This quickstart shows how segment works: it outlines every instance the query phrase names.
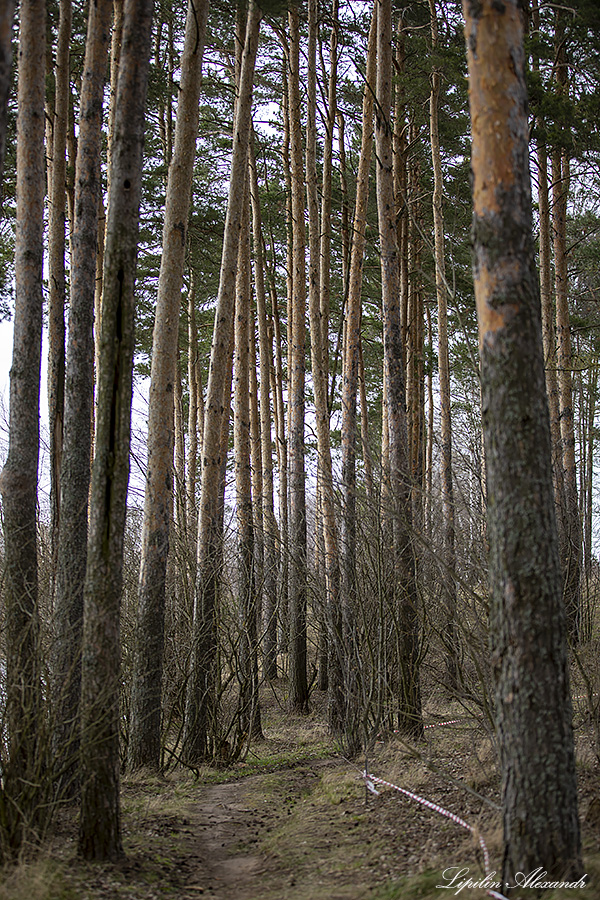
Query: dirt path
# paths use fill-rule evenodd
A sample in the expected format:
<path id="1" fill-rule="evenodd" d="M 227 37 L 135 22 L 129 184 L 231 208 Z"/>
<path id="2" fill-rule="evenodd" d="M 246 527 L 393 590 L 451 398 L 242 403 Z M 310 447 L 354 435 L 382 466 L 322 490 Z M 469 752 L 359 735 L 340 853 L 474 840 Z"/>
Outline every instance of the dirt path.
<path id="1" fill-rule="evenodd" d="M 431 812 L 405 802 L 391 791 L 367 802 L 358 772 L 340 760 L 323 760 L 265 775 L 253 776 L 240 781 L 205 787 L 199 800 L 186 806 L 186 818 L 189 824 L 181 851 L 185 855 L 188 871 L 177 900 L 205 897 L 217 900 L 358 900 L 398 896 L 403 898 L 436 896 L 435 880 L 445 866 L 466 862 L 478 870 L 477 854 L 469 835 L 454 826 L 433 819 Z M 414 894 L 409 886 L 397 895 L 389 894 L 390 882 L 434 867 L 438 874 L 418 875 Z"/>
<path id="2" fill-rule="evenodd" d="M 247 785 L 235 782 L 210 786 L 201 802 L 189 806 L 190 820 L 195 823 L 195 837 L 192 842 L 201 882 L 196 885 L 198 892 L 218 900 L 234 897 L 243 900 L 250 895 L 249 891 L 259 878 L 264 868 L 263 860 L 256 850 L 256 834 L 258 828 L 264 826 L 263 816 L 258 820 L 256 811 L 246 805 L 245 797 Z"/>
<path id="3" fill-rule="evenodd" d="M 189 804 L 186 810 L 194 837 L 188 836 L 189 858 L 195 860 L 192 875 L 198 881 L 185 887 L 190 897 L 197 896 L 209 897 L 215 900 L 261 900 L 272 895 L 281 898 L 293 896 L 300 889 L 294 869 L 280 863 L 278 844 L 287 831 L 296 831 L 295 810 L 298 804 L 307 799 L 320 782 L 323 772 L 340 770 L 340 761 L 326 760 L 274 774 L 255 776 L 240 781 L 208 786 L 199 803 Z M 348 896 L 332 892 L 331 885 L 326 894 L 330 898 Z"/>
<path id="4" fill-rule="evenodd" d="M 49 872 L 42 877 L 56 882 L 42 900 L 68 897 L 77 900 L 269 900 L 433 900 L 439 896 L 440 873 L 450 866 L 467 867 L 471 876 L 483 876 L 481 852 L 472 834 L 388 788 L 367 800 L 359 769 L 340 759 L 317 759 L 217 784 L 166 779 L 130 780 L 125 787 L 124 832 L 125 858 L 115 864 L 87 864 L 77 858 L 75 818 L 66 814 L 62 828 L 56 832 Z M 498 800 L 497 778 L 488 766 L 468 768 L 468 758 L 454 754 L 446 760 L 446 775 L 435 775 L 429 766 L 398 751 L 374 759 L 372 772 L 407 787 L 462 816 L 484 834 L 495 868 L 501 851 L 500 817 L 481 797 Z M 588 796 L 597 791 L 597 771 L 580 772 L 580 785 Z M 3 894 L 0 885 L 0 898 L 37 900 L 41 895 L 29 890 Z M 466 772 L 481 796 L 469 794 L 457 784 Z M 597 847 L 597 831 L 584 831 L 585 845 Z M 463 890 L 462 900 L 482 900 L 482 892 Z M 430 751 L 435 752 L 432 735 Z"/>

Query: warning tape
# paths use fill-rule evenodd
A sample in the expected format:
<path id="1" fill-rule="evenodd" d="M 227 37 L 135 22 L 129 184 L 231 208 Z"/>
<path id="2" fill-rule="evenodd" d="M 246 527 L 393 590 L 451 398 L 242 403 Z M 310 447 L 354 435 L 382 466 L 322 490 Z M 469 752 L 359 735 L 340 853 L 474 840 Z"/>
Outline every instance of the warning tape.
<path id="1" fill-rule="evenodd" d="M 455 720 L 450 720 L 431 723 L 423 725 L 423 729 L 425 730 L 442 726 L 447 726 L 457 724 L 462 724 L 464 721 L 464 719 L 453 719 Z M 397 734 L 402 733 L 396 729 L 390 733 Z M 377 743 L 384 743 L 380 739 Z"/>
<path id="2" fill-rule="evenodd" d="M 489 876 L 491 872 L 488 849 L 482 836 L 476 829 L 457 815 L 434 803 L 414 793 L 364 771 L 362 776 L 369 791 L 376 795 L 380 794 L 374 786 L 377 784 L 391 788 L 420 804 L 442 815 L 470 832 L 477 838 L 483 854 L 485 874 Z M 499 900 L 508 900 L 504 895 L 491 889 L 486 889 L 486 895 Z"/>
<path id="3" fill-rule="evenodd" d="M 452 720 L 444 721 L 427 724 L 423 726 L 424 730 L 433 728 L 441 726 L 446 726 L 456 724 L 460 724 L 465 720 L 459 719 Z"/>

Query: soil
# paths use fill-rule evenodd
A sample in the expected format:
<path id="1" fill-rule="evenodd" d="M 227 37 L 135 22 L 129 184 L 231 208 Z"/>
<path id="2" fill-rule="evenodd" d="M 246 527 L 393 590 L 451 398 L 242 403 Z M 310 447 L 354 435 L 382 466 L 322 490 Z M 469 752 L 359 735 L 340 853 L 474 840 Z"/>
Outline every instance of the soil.
<path id="1" fill-rule="evenodd" d="M 149 836 L 163 835 L 172 842 L 159 854 L 141 849 L 118 868 L 129 881 L 136 859 L 142 879 L 156 867 L 158 856 L 162 861 L 161 888 L 145 896 L 165 897 L 174 892 L 180 900 L 204 897 L 216 900 L 356 900 L 377 895 L 379 889 L 403 878 L 456 864 L 468 865 L 482 878 L 481 856 L 471 835 L 389 790 L 367 798 L 360 773 L 341 759 L 328 759 L 242 780 L 206 786 L 195 801 L 186 804 L 181 816 L 152 815 L 144 825 Z M 438 790 L 436 799 L 452 803 L 451 791 Z M 479 801 L 468 806 L 482 819 Z M 492 809 L 486 819 L 490 821 L 497 815 Z M 460 811 L 467 815 L 463 796 Z"/>
<path id="2" fill-rule="evenodd" d="M 303 724 L 289 723 L 293 739 L 272 738 L 256 745 L 256 760 L 217 770 L 202 770 L 197 780 L 189 773 L 174 772 L 163 778 L 147 774 L 123 779 L 123 859 L 114 864 L 85 864 L 76 857 L 76 813 L 66 810 L 58 820 L 49 844 L 50 867 L 45 870 L 41 892 L 0 886 L 0 900 L 199 900 L 410 900 L 442 898 L 443 871 L 451 867 L 467 868 L 470 879 L 484 878 L 483 855 L 476 835 L 482 833 L 490 854 L 492 870 L 500 868 L 501 842 L 498 781 L 493 748 L 480 722 L 464 720 L 427 731 L 424 743 L 408 747 L 392 734 L 372 748 L 369 769 L 375 775 L 413 791 L 462 817 L 477 830 L 474 834 L 386 786 L 376 795 L 367 792 L 361 773 L 365 760 L 353 763 L 339 756 L 319 737 L 301 741 L 301 752 L 292 752 Z M 581 740 L 579 774 L 586 869 L 598 884 L 600 824 L 597 759 Z M 464 889 L 459 897 L 482 900 L 485 891 Z M 592 885 L 581 897 L 591 900 L 600 896 Z M 567 896 L 545 891 L 544 900 Z"/>
<path id="3" fill-rule="evenodd" d="M 79 900 L 168 900 L 205 900 L 350 900 L 397 896 L 386 889 L 399 882 L 406 883 L 402 898 L 433 896 L 438 892 L 420 893 L 449 865 L 467 865 L 482 877 L 481 856 L 470 834 L 386 788 L 377 796 L 366 792 L 359 767 L 337 756 L 302 762 L 264 773 L 232 778 L 232 771 L 221 772 L 231 780 L 208 784 L 180 778 L 125 780 L 123 791 L 123 825 L 124 859 L 114 864 L 85 864 L 75 857 L 76 836 L 73 815 L 65 812 L 53 835 L 53 858 L 59 867 L 56 873 L 56 892 L 47 895 Z M 408 757 L 403 762 L 406 778 L 426 794 L 491 827 L 498 813 L 483 809 L 480 799 L 465 798 L 464 792 L 429 772 L 426 766 Z M 390 745 L 381 745 L 379 775 L 390 776 Z M 406 754 L 398 746 L 391 751 L 397 765 Z M 419 892 L 409 893 L 411 879 L 415 880 Z"/>

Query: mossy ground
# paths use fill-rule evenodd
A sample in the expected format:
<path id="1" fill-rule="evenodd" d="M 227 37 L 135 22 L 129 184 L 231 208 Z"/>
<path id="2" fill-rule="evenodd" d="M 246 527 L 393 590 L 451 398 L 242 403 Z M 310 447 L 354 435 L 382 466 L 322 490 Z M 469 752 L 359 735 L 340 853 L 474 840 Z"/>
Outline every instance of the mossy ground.
<path id="1" fill-rule="evenodd" d="M 126 857 L 116 864 L 86 864 L 76 857 L 76 811 L 63 809 L 43 847 L 17 867 L 5 870 L 0 885 L 0 900 L 191 900 L 195 898 L 224 900 L 415 900 L 456 896 L 453 890 L 442 890 L 443 872 L 451 867 L 468 869 L 467 877 L 477 881 L 484 877 L 481 849 L 471 833 L 386 787 L 377 796 L 367 794 L 361 774 L 365 760 L 345 760 L 327 738 L 322 698 L 315 694 L 310 717 L 289 716 L 281 703 L 264 701 L 263 720 L 266 740 L 251 747 L 246 759 L 229 768 L 201 768 L 198 778 L 186 771 L 172 771 L 164 777 L 141 772 L 123 779 L 123 840 Z M 501 824 L 494 748 L 483 723 L 462 709 L 441 703 L 426 710 L 427 721 L 459 719 L 457 724 L 427 729 L 424 742 L 410 746 L 391 734 L 370 750 L 369 768 L 374 775 L 424 796 L 462 817 L 483 834 L 490 853 L 492 869 L 499 870 L 501 851 Z M 590 813 L 600 804 L 598 763 L 591 749 L 585 722 L 581 720 L 577 734 L 585 863 L 591 886 L 575 892 L 544 891 L 543 900 L 560 900 L 572 896 L 600 899 L 600 820 Z M 485 897 L 484 890 L 463 888 L 457 896 L 471 900 Z"/>

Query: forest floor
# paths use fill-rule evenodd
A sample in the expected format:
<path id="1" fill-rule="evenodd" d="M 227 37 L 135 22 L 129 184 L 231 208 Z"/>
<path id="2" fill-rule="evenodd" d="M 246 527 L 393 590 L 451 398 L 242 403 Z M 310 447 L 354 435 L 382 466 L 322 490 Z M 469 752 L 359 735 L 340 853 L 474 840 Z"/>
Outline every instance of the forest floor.
<path id="1" fill-rule="evenodd" d="M 222 769 L 202 768 L 197 779 L 190 772 L 174 771 L 162 777 L 142 773 L 124 778 L 122 791 L 124 859 L 114 864 L 86 864 L 76 857 L 76 813 L 63 810 L 41 851 L 32 860 L 0 874 L 0 900 L 245 900 L 412 900 L 460 896 L 469 900 L 486 897 L 484 888 L 458 890 L 465 879 L 479 882 L 484 878 L 483 857 L 477 838 L 467 830 L 388 787 L 381 787 L 378 795 L 367 793 L 361 773 L 365 759 L 353 763 L 340 756 L 328 739 L 322 698 L 315 696 L 311 716 L 295 717 L 284 711 L 284 685 L 263 707 L 264 740 L 252 746 L 244 762 Z M 371 774 L 430 800 L 466 820 L 485 840 L 495 872 L 500 867 L 501 827 L 498 778 L 493 747 L 482 721 L 461 707 L 440 704 L 425 711 L 428 724 L 457 719 L 453 724 L 427 728 L 423 743 L 408 746 L 394 734 L 375 744 L 368 759 Z M 573 891 L 544 890 L 543 900 L 573 897 L 600 900 L 600 770 L 583 717 L 577 730 L 580 800 L 587 888 Z"/>

